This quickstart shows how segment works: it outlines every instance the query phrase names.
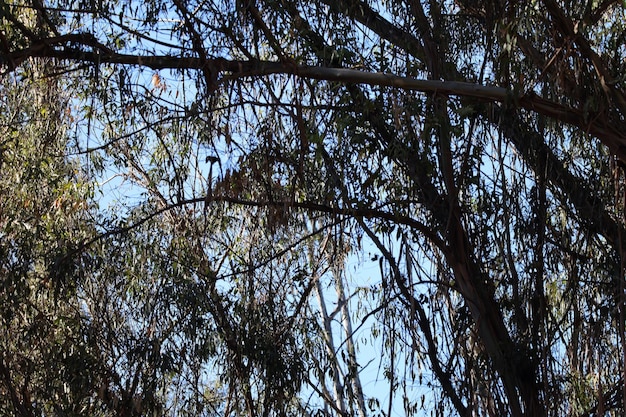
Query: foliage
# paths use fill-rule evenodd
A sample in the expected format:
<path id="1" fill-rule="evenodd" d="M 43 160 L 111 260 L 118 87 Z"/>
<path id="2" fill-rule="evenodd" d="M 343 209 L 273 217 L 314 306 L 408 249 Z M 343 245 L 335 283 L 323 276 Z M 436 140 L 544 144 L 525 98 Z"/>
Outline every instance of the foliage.
<path id="1" fill-rule="evenodd" d="M 91 256 L 80 250 L 81 243 L 95 233 L 88 211 L 91 189 L 79 165 L 64 157 L 67 121 L 64 113 L 69 98 L 61 93 L 61 85 L 55 81 L 43 79 L 41 74 L 50 66 L 44 62 L 32 62 L 24 66 L 24 72 L 6 76 L 1 86 L 4 105 L 1 133 L 0 222 L 2 240 L 0 244 L 0 297 L 2 328 L 0 364 L 2 398 L 0 405 L 3 414 L 30 415 L 64 409 L 70 414 L 79 414 L 90 408 L 89 398 L 96 383 L 93 375 L 83 372 L 96 364 L 84 337 L 83 316 L 76 291 L 82 284 L 86 271 L 94 267 Z"/>
<path id="2" fill-rule="evenodd" d="M 24 415 L 389 415 L 402 406 L 406 415 L 623 415 L 626 362 L 624 185 L 626 92 L 625 9 L 620 1 L 379 1 L 342 0 L 311 2 L 280 0 L 192 2 L 62 1 L 52 4 L 37 2 L 0 3 L 0 58 L 3 100 L 0 191 L 2 347 L 0 385 L 2 412 Z M 378 267 L 372 281 L 349 273 L 355 260 Z M 372 390 L 361 382 L 375 365 L 381 380 Z M 366 344 L 381 352 L 374 365 L 369 365 Z"/>

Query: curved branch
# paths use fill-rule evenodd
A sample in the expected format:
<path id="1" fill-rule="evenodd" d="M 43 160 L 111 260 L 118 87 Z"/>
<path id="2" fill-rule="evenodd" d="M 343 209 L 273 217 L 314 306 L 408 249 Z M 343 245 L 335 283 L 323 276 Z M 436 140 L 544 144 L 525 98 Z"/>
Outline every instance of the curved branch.
<path id="1" fill-rule="evenodd" d="M 19 64 L 29 57 L 48 57 L 57 59 L 128 65 L 137 65 L 154 69 L 188 69 L 205 70 L 207 66 L 217 73 L 228 73 L 222 81 L 276 74 L 294 75 L 299 77 L 352 84 L 363 84 L 396 88 L 427 93 L 469 97 L 485 101 L 512 104 L 582 129 L 600 139 L 621 161 L 626 163 L 626 127 L 622 121 L 609 119 L 602 114 L 587 118 L 584 111 L 566 106 L 543 98 L 532 93 L 517 95 L 510 89 L 465 82 L 451 81 L 426 80 L 381 73 L 374 73 L 351 69 L 308 66 L 286 65 L 280 62 L 255 60 L 228 60 L 221 58 L 204 60 L 200 58 L 167 56 L 147 56 L 118 54 L 103 46 L 89 35 L 69 35 L 61 38 L 46 39 L 35 43 L 29 48 L 0 55 L 0 64 L 11 68 L 12 63 Z M 86 51 L 72 48 L 54 49 L 52 45 L 70 41 L 78 42 L 94 51 Z"/>

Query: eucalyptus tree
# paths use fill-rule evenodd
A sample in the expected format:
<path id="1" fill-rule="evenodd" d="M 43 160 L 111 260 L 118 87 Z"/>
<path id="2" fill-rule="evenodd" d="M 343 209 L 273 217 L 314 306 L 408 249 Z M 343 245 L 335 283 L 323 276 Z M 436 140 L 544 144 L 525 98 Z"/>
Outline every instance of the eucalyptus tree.
<path id="1" fill-rule="evenodd" d="M 95 250 L 106 264 L 82 265 L 79 289 L 101 362 L 110 364 L 101 404 L 130 404 L 123 410 L 242 415 L 280 415 L 316 412 L 307 398 L 317 392 L 331 414 L 390 413 L 377 405 L 376 394 L 360 390 L 352 334 L 345 335 L 346 359 L 333 346 L 324 305 L 324 286 L 336 281 L 338 308 L 344 318 L 342 264 L 347 258 L 375 249 L 381 283 L 370 288 L 376 305 L 368 309 L 384 329 L 383 360 L 391 395 L 401 398 L 406 414 L 461 415 L 623 415 L 626 365 L 623 165 L 626 161 L 625 10 L 620 1 L 380 1 L 343 0 L 307 2 L 284 0 L 171 2 L 112 1 L 3 4 L 1 65 L 7 78 L 15 75 L 33 58 L 55 59 L 59 75 L 82 91 L 70 110 L 75 128 L 73 152 L 106 195 L 97 236 L 77 240 L 80 255 Z M 328 382 L 320 369 L 321 357 L 334 373 Z M 24 17 L 27 10 L 39 13 L 36 24 Z M 418 385 L 423 395 L 411 393 L 409 387 Z M 396 370 L 399 354 L 405 367 Z"/>
<path id="2" fill-rule="evenodd" d="M 34 59 L 23 65 L 15 73 L 2 77 L 0 87 L 3 112 L 0 116 L 0 281 L 0 414 L 30 416 L 56 412 L 61 409 L 76 415 L 91 409 L 89 397 L 97 383 L 97 373 L 85 373 L 86 369 L 97 368 L 97 363 L 84 339 L 81 309 L 75 290 L 82 280 L 84 268 L 92 266 L 90 258 L 76 251 L 82 242 L 95 234 L 89 212 L 91 187 L 79 165 L 65 157 L 67 134 L 67 117 L 64 113 L 69 97 L 62 92 L 63 82 L 42 78 L 55 67 L 48 59 Z"/>

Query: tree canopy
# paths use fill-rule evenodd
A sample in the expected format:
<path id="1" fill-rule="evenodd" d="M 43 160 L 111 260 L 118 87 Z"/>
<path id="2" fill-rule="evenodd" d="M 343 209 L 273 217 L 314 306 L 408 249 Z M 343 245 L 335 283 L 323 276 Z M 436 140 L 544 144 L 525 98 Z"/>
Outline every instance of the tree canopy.
<path id="1" fill-rule="evenodd" d="M 134 416 L 144 415 L 269 416 L 304 415 L 565 416 L 624 415 L 626 399 L 626 184 L 626 6 L 619 0 L 456 1 L 274 0 L 149 1 L 117 0 L 0 0 L 0 275 L 0 413 L 24 416 L 51 415 Z M 365 373 L 376 369 L 376 389 L 364 383 Z M 366 352 L 378 352 L 373 364 Z M 375 266 L 371 274 L 358 267 Z"/>

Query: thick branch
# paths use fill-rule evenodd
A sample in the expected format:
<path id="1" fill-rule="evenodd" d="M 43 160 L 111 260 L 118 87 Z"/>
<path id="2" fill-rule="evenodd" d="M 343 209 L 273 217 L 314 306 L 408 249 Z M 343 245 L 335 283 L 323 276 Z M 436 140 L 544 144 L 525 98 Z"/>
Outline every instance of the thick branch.
<path id="1" fill-rule="evenodd" d="M 314 79 L 339 82 L 349 84 L 363 84 L 389 87 L 435 94 L 450 95 L 475 98 L 483 101 L 508 103 L 580 128 L 597 137 L 622 161 L 626 163 L 626 127 L 620 121 L 608 120 L 602 115 L 587 115 L 581 110 L 562 105 L 533 94 L 517 96 L 509 89 L 464 82 L 452 81 L 425 80 L 380 73 L 374 73 L 351 69 L 288 65 L 278 62 L 254 60 L 238 61 L 216 58 L 205 60 L 192 57 L 158 56 L 145 56 L 117 54 L 92 41 L 88 46 L 93 51 L 86 51 L 75 49 L 54 49 L 49 39 L 35 44 L 30 48 L 0 55 L 0 65 L 18 64 L 28 57 L 44 57 L 85 62 L 144 66 L 153 69 L 193 69 L 202 70 L 209 66 L 216 73 L 228 73 L 222 80 L 231 80 L 246 77 L 285 74 Z M 73 35 L 72 41 L 78 41 L 77 35 Z M 55 39 L 55 44 L 60 44 L 63 40 Z"/>
<path id="2" fill-rule="evenodd" d="M 426 56 L 420 40 L 411 33 L 403 30 L 399 28 L 383 17 L 368 5 L 367 2 L 356 0 L 323 0 L 321 1 L 340 14 L 345 14 L 347 9 L 349 15 L 382 38 L 387 40 L 392 44 L 400 47 L 421 61 L 425 61 Z"/>

